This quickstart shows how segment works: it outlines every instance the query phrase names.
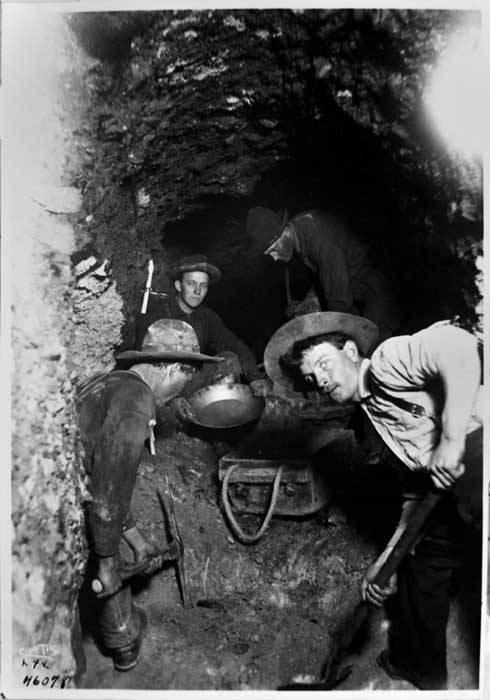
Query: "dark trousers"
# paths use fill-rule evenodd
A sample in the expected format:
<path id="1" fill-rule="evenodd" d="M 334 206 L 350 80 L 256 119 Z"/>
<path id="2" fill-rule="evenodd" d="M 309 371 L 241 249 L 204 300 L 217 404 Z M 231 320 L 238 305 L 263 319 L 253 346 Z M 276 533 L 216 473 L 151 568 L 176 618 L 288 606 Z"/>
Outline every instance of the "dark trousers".
<path id="1" fill-rule="evenodd" d="M 457 513 L 454 502 L 449 500 L 439 507 L 425 536 L 417 546 L 414 553 L 406 557 L 398 572 L 398 592 L 389 602 L 388 611 L 391 621 L 389 636 L 389 650 L 392 663 L 406 669 L 418 679 L 422 688 L 427 689 L 445 688 L 447 684 L 446 645 L 446 630 L 449 612 L 451 586 L 455 573 L 462 563 L 465 526 Z"/>
<path id="2" fill-rule="evenodd" d="M 447 686 L 446 635 L 451 593 L 456 573 L 464 563 L 469 542 L 472 550 L 481 553 L 481 531 L 476 520 L 477 514 L 481 513 L 482 489 L 473 493 L 466 492 L 467 500 L 466 504 L 471 503 L 470 511 L 461 512 L 461 504 L 454 493 L 447 494 L 438 505 L 432 515 L 422 538 L 413 552 L 406 557 L 398 572 L 398 591 L 388 602 L 387 609 L 391 622 L 389 636 L 390 659 L 393 664 L 406 670 L 417 678 L 424 689 L 442 689 Z M 476 474 L 482 470 L 482 430 L 468 435 L 464 460 L 466 468 L 466 483 L 464 477 L 459 487 L 461 493 L 465 483 L 473 485 L 479 481 Z"/>
<path id="3" fill-rule="evenodd" d="M 123 371 L 117 371 L 98 377 L 81 389 L 79 404 L 79 427 L 85 454 L 85 465 L 90 478 L 89 488 L 92 498 L 88 510 L 88 520 L 91 549 L 96 556 L 118 556 L 120 542 L 123 529 L 134 524 L 130 512 L 130 502 L 145 441 L 149 435 L 149 422 L 155 415 L 154 397 L 149 387 L 134 373 Z M 97 601 L 99 627 L 103 644 L 109 649 L 122 648 L 132 643 L 140 634 L 140 619 L 135 610 L 130 588 L 126 585 L 115 594 Z"/>

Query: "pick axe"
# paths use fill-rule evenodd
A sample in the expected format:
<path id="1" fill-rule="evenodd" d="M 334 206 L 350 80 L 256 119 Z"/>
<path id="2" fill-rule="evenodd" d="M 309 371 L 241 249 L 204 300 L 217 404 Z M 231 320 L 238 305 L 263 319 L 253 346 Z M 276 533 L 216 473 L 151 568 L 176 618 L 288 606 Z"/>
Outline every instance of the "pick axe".
<path id="1" fill-rule="evenodd" d="M 184 609 L 190 607 L 190 602 L 187 590 L 187 585 L 184 566 L 184 548 L 182 539 L 179 531 L 171 492 L 167 474 L 165 473 L 165 494 L 159 487 L 157 490 L 158 495 L 166 523 L 168 527 L 170 535 L 170 542 L 169 546 L 175 548 L 176 555 L 173 561 Z"/>
<path id="2" fill-rule="evenodd" d="M 164 298 L 168 298 L 168 294 L 156 291 L 152 289 L 152 282 L 154 270 L 154 264 L 151 258 L 148 263 L 148 273 L 144 291 L 143 292 L 143 297 L 142 304 L 140 312 L 142 315 L 146 314 L 149 298 L 150 295 L 157 296 Z"/>
<path id="3" fill-rule="evenodd" d="M 169 564 L 173 564 L 175 567 L 177 580 L 184 608 L 190 607 L 189 598 L 187 592 L 186 580 L 183 560 L 184 552 L 183 542 L 179 531 L 171 492 L 167 475 L 165 473 L 165 492 L 157 487 L 157 492 L 162 510 L 165 524 L 169 534 L 169 542 L 167 547 L 153 560 L 152 565 L 146 560 L 130 563 L 124 562 L 119 566 L 118 571 L 121 581 L 124 582 L 138 575 L 149 575 Z M 91 587 L 98 597 L 106 597 L 100 580 L 96 578 L 92 582 Z"/>

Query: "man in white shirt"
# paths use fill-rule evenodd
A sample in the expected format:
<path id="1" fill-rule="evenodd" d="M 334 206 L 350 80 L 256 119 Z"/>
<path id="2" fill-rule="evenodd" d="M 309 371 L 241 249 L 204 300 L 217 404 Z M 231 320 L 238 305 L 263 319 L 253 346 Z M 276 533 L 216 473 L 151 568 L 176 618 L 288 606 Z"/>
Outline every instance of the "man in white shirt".
<path id="1" fill-rule="evenodd" d="M 366 359 L 378 339 L 376 326 L 366 319 L 344 313 L 324 312 L 299 317 L 284 325 L 271 339 L 265 353 L 265 363 L 270 377 L 281 385 L 292 386 L 299 378 L 339 404 L 353 402 L 359 404 L 386 445 L 405 469 L 426 475 L 427 486 L 447 491 L 414 553 L 406 558 L 399 571 L 393 623 L 390 630 L 390 648 L 380 655 L 378 662 L 392 678 L 402 678 L 423 689 L 438 689 L 447 687 L 446 646 L 445 635 L 448 616 L 450 587 L 454 572 L 460 564 L 464 530 L 469 522 L 478 527 L 481 522 L 482 462 L 481 369 L 476 340 L 471 334 L 446 322 L 433 325 L 413 335 L 388 338 Z M 377 570 L 376 564 L 368 570 L 362 585 L 364 599 L 378 608 L 395 591 L 394 583 L 383 589 L 370 582 Z"/>

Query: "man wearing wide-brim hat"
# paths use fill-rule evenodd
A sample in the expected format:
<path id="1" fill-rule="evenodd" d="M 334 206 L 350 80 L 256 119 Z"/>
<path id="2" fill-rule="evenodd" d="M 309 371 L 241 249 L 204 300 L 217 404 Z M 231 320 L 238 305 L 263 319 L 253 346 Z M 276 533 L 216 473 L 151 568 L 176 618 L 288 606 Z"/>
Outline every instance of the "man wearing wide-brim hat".
<path id="1" fill-rule="evenodd" d="M 344 220 L 337 216 L 318 209 L 310 209 L 299 213 L 288 220 L 286 213 L 277 213 L 265 207 L 254 207 L 247 214 L 246 229 L 254 251 L 268 255 L 276 262 L 287 264 L 295 257 L 309 269 L 312 276 L 312 287 L 302 302 L 291 302 L 293 308 L 287 309 L 290 317 L 312 311 L 336 311 L 361 315 L 373 321 L 378 327 L 381 341 L 397 332 L 400 326 L 400 314 L 391 285 L 386 276 L 372 258 L 370 247 L 356 235 Z"/>
<path id="2" fill-rule="evenodd" d="M 118 552 L 122 536 L 135 554 L 131 565 L 140 575 L 152 574 L 162 563 L 162 552 L 139 531 L 130 513 L 130 503 L 137 471 L 146 441 L 153 439 L 153 429 L 157 416 L 157 408 L 176 398 L 204 364 L 216 364 L 220 359 L 200 352 L 197 336 L 191 326 L 182 321 L 163 319 L 151 325 L 146 334 L 140 351 L 120 354 L 116 359 L 129 368 L 96 375 L 83 383 L 77 397 L 80 432 L 85 455 L 84 464 L 90 479 L 91 502 L 88 507 L 88 522 L 94 577 L 93 588 L 98 598 L 98 621 L 101 643 L 113 659 L 116 670 L 127 671 L 134 667 L 137 662 L 145 625 L 145 614 L 134 605 L 129 584 L 123 582 L 121 571 L 123 566 Z"/>
<path id="3" fill-rule="evenodd" d="M 202 351 L 212 355 L 218 354 L 224 359 L 217 368 L 203 367 L 199 376 L 185 389 L 185 395 L 189 396 L 200 385 L 210 383 L 220 376 L 228 376 L 248 381 L 255 395 L 264 395 L 269 391 L 270 385 L 258 368 L 255 357 L 246 344 L 227 328 L 218 314 L 203 304 L 210 285 L 220 281 L 221 272 L 205 255 L 197 254 L 180 258 L 170 269 L 169 275 L 173 288 L 168 298 L 160 303 L 159 307 L 153 313 L 139 319 L 136 337 L 136 347 L 138 347 L 147 327 L 156 316 L 184 321 L 194 328 Z M 183 402 L 174 402 L 174 406 L 179 405 L 181 412 Z"/>
<path id="4" fill-rule="evenodd" d="M 273 381 L 287 386 L 299 379 L 339 404 L 353 402 L 360 405 L 388 449 L 389 464 L 401 472 L 408 488 L 413 488 L 415 478 L 422 493 L 434 487 L 444 494 L 433 513 L 430 523 L 412 553 L 404 559 L 398 573 L 398 591 L 392 584 L 383 589 L 371 582 L 388 548 L 368 571 L 362 585 L 363 599 L 377 608 L 392 594 L 392 621 L 389 634 L 389 648 L 379 655 L 378 664 L 393 678 L 404 679 L 422 689 L 441 689 L 447 687 L 446 634 L 450 594 L 455 572 L 461 564 L 464 547 L 469 531 L 480 552 L 482 497 L 482 415 L 481 369 L 476 338 L 466 331 L 447 322 L 437 323 L 414 334 L 389 338 L 374 349 L 378 334 L 376 326 L 366 319 L 345 313 L 319 312 L 295 318 L 279 329 L 269 342 L 265 352 L 265 368 Z"/>
<path id="5" fill-rule="evenodd" d="M 207 256 L 200 254 L 193 254 L 195 255 L 185 256 L 179 259 L 175 265 L 173 265 L 170 271 L 170 276 L 172 280 L 182 280 L 184 274 L 190 272 L 203 272 L 208 275 L 209 283 L 215 283 L 221 280 L 221 272 L 216 266 L 209 262 Z"/>

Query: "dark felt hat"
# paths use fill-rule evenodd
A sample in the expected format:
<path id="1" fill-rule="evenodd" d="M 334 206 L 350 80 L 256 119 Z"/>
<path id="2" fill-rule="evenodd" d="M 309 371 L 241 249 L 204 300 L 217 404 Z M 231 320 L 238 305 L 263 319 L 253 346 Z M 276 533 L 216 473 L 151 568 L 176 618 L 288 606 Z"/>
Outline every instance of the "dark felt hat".
<path id="1" fill-rule="evenodd" d="M 206 256 L 199 254 L 189 256 L 183 257 L 170 269 L 169 275 L 171 279 L 174 280 L 178 278 L 181 273 L 188 272 L 199 271 L 207 273 L 212 283 L 220 281 L 221 273 L 217 267 L 211 264 Z"/>
<path id="2" fill-rule="evenodd" d="M 290 389 L 294 389 L 294 380 L 282 365 L 281 358 L 290 351 L 296 341 L 328 333 L 338 332 L 347 335 L 355 341 L 362 355 L 369 355 L 377 341 L 379 333 L 377 325 L 368 319 L 350 314 L 338 312 L 316 312 L 296 317 L 279 328 L 269 341 L 264 354 L 264 364 L 267 375 L 275 382 Z"/>
<path id="3" fill-rule="evenodd" d="M 145 335 L 141 351 L 132 350 L 123 352 L 116 356 L 116 360 L 135 363 L 158 362 L 218 362 L 223 358 L 209 356 L 200 352 L 197 336 L 193 327 L 184 321 L 169 319 L 159 319 L 150 326 Z"/>
<path id="4" fill-rule="evenodd" d="M 246 222 L 246 232 L 252 243 L 253 249 L 259 249 L 263 252 L 270 246 L 272 242 L 280 236 L 288 220 L 288 212 L 284 210 L 278 213 L 264 207 L 256 207 L 249 210 Z"/>

